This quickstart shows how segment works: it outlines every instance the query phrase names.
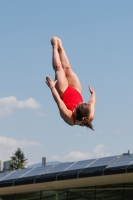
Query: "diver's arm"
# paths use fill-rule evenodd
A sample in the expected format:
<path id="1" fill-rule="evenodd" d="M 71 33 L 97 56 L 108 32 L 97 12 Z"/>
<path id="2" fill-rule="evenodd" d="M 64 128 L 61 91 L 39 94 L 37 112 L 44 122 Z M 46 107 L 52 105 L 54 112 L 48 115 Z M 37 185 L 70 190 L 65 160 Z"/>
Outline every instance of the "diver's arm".
<path id="1" fill-rule="evenodd" d="M 59 109 L 60 114 L 61 116 L 64 120 L 64 121 L 70 125 L 73 125 L 72 121 L 71 117 L 72 119 L 72 112 L 69 110 L 67 108 L 63 101 L 61 99 L 58 92 L 57 91 L 55 87 L 55 85 L 57 81 L 53 82 L 55 81 L 53 81 L 48 77 L 46 77 L 46 82 L 48 86 L 51 90 L 51 92 L 56 103 Z"/>
<path id="2" fill-rule="evenodd" d="M 88 101 L 88 105 L 89 105 L 91 109 L 89 110 L 91 110 L 90 117 L 92 121 L 94 119 L 95 109 L 96 99 L 96 95 L 95 91 L 90 87 L 92 86 L 89 86 L 89 90 L 91 94 L 90 100 Z"/>

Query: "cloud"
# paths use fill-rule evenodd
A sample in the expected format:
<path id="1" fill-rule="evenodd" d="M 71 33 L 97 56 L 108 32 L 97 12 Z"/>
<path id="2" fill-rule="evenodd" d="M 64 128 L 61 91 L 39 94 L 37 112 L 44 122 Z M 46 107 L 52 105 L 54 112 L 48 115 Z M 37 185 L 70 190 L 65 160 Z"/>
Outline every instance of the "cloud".
<path id="1" fill-rule="evenodd" d="M 17 149 L 19 146 L 19 148 L 23 148 L 22 150 L 23 152 L 23 149 L 28 148 L 34 147 L 37 146 L 42 146 L 42 144 L 38 142 L 34 141 L 21 140 L 17 140 L 15 139 L 2 136 L 0 136 L 0 160 L 7 161 L 5 160 L 9 160 L 12 155 Z"/>
<path id="2" fill-rule="evenodd" d="M 50 161 L 64 161 L 62 162 L 67 161 L 65 162 L 70 161 L 76 161 L 89 159 L 103 157 L 110 156 L 110 154 L 108 153 L 106 153 L 106 151 L 108 148 L 107 146 L 103 144 L 98 144 L 100 145 L 96 145 L 94 149 L 91 153 L 86 152 L 74 151 L 69 152 L 67 155 L 61 156 L 57 155 L 51 156 Z"/>
<path id="3" fill-rule="evenodd" d="M 42 106 L 33 99 L 34 98 L 30 98 L 28 99 L 23 101 L 19 100 L 17 100 L 17 98 L 13 96 L 8 96 L 10 97 L 6 97 L 0 98 L 0 118 L 1 118 L 7 115 L 10 115 L 14 109 L 25 109 L 23 108 L 30 109 L 37 109 L 41 107 Z"/>

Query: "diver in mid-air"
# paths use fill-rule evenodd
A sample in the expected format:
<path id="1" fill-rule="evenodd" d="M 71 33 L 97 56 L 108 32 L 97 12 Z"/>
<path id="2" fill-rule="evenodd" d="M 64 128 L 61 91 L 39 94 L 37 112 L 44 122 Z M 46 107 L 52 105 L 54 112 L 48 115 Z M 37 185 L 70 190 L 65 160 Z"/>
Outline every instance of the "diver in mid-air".
<path id="1" fill-rule="evenodd" d="M 87 104 L 83 102 L 82 94 L 82 90 L 80 82 L 77 76 L 73 71 L 71 67 L 61 41 L 58 37 L 54 37 L 51 39 L 52 49 L 53 49 L 52 56 L 53 68 L 55 72 L 55 81 L 52 81 L 50 77 L 46 77 L 46 82 L 48 86 L 51 90 L 53 97 L 59 109 L 60 113 L 61 116 L 66 123 L 72 126 L 75 125 L 84 126 L 88 127 L 94 131 L 93 126 L 91 123 L 94 118 L 94 112 L 95 108 L 96 96 L 95 91 L 89 85 L 89 90 L 91 95 L 90 99 Z"/>

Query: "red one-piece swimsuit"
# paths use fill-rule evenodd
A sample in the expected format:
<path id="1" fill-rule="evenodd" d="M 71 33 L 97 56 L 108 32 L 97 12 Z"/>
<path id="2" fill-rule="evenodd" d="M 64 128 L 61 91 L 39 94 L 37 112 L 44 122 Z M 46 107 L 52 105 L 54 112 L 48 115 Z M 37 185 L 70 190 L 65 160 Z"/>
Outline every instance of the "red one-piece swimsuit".
<path id="1" fill-rule="evenodd" d="M 71 86 L 68 86 L 67 88 L 61 96 L 62 101 L 64 102 L 67 108 L 73 112 L 74 112 L 75 109 L 78 104 L 83 102 L 83 99 L 81 95 L 76 89 Z M 74 125 L 75 124 L 75 120 L 73 116 Z"/>

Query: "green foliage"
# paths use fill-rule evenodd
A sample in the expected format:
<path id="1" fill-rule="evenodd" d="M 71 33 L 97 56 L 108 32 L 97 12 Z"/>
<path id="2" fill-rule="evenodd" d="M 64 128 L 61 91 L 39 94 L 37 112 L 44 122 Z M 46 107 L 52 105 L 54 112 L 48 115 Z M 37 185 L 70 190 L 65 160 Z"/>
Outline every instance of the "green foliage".
<path id="1" fill-rule="evenodd" d="M 25 158 L 24 154 L 19 147 L 15 152 L 11 158 L 11 161 L 9 165 L 10 166 L 10 170 L 20 170 L 25 168 L 28 163 L 27 160 L 29 160 Z"/>
<path id="2" fill-rule="evenodd" d="M 7 168 L 8 169 L 4 169 L 4 171 L 8 171 L 13 169 L 11 167 L 12 163 L 12 159 L 9 164 L 9 169 Z"/>

